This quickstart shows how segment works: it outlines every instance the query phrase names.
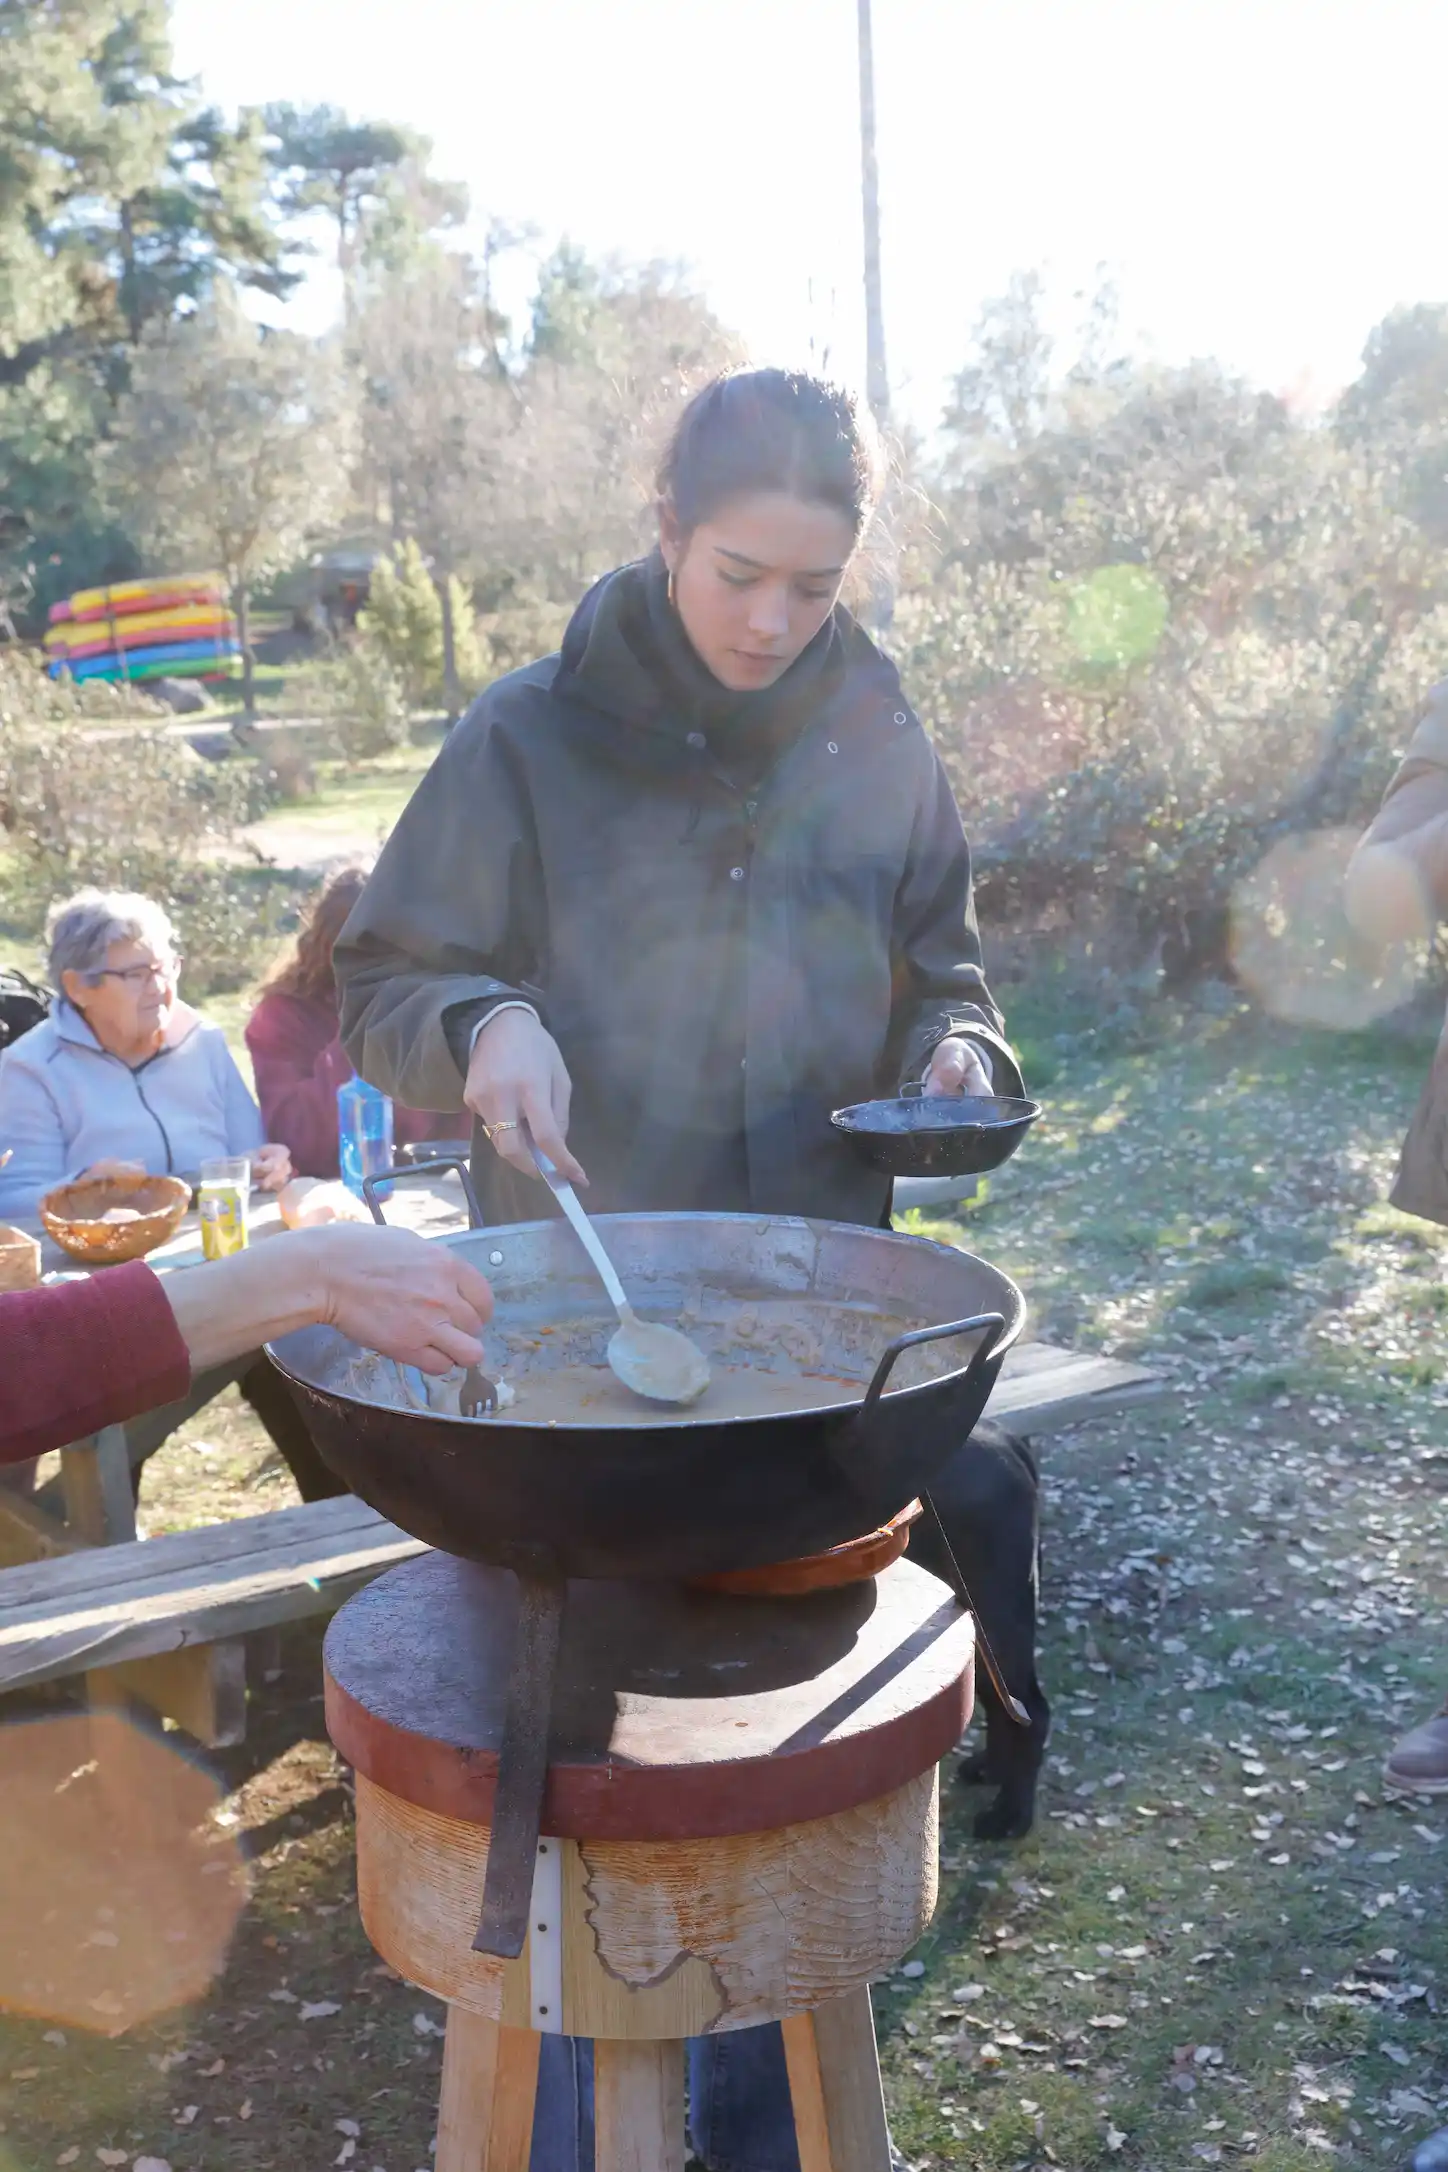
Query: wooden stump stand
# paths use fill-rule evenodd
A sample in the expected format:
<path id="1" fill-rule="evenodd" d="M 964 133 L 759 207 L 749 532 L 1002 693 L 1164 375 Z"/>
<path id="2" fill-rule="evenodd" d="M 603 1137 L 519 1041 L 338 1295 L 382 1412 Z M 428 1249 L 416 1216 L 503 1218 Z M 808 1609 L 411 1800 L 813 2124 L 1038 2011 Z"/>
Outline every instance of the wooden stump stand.
<path id="1" fill-rule="evenodd" d="M 685 2161 L 683 2038 L 782 2021 L 803 2172 L 890 2172 L 868 1985 L 918 1939 L 936 1904 L 937 1766 L 968 1723 L 973 1687 L 973 1625 L 944 1586 L 903 1560 L 869 1583 L 795 1600 L 729 1598 L 658 1585 L 571 1584 L 550 1731 L 550 1765 L 528 1940 L 516 1961 L 474 1953 L 516 1599 L 512 1576 L 432 1553 L 390 1572 L 342 1609 L 326 1638 L 327 1714 L 332 1739 L 357 1770 L 358 1896 L 369 1939 L 398 1972 L 449 2002 L 435 2172 L 527 2172 L 541 2034 L 560 2033 L 594 2039 L 597 2172 L 681 2172 Z"/>

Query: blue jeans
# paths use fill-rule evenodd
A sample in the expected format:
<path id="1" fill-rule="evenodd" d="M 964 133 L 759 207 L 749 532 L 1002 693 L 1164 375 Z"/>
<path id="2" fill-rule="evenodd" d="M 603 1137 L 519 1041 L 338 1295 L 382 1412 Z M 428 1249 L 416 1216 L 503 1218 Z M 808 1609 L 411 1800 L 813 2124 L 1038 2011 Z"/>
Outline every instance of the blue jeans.
<path id="1" fill-rule="evenodd" d="M 778 2024 L 691 2040 L 688 2046 L 689 2122 L 691 2148 L 715 2172 L 800 2172 L 782 2036 Z M 540 2067 L 529 2172 L 594 2172 L 593 2045 L 587 2040 L 545 2035 L 541 2041 Z"/>

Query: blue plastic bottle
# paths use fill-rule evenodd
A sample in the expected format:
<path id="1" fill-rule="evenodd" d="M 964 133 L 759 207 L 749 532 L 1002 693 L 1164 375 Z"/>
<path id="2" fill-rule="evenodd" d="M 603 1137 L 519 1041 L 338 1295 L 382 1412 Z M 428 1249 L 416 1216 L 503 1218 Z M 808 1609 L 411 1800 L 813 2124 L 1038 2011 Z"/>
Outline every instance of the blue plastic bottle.
<path id="1" fill-rule="evenodd" d="M 356 1076 L 338 1088 L 339 1159 L 342 1181 L 359 1197 L 363 1196 L 363 1178 L 383 1176 L 393 1168 L 393 1104 L 388 1096 Z M 391 1185 L 380 1190 L 381 1198 L 391 1196 Z"/>

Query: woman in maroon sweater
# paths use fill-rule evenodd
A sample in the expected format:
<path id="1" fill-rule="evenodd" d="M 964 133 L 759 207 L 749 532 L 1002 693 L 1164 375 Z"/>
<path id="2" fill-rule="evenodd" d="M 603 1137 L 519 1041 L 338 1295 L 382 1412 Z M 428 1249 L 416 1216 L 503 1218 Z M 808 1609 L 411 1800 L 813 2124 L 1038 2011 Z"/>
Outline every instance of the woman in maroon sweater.
<path id="1" fill-rule="evenodd" d="M 337 1091 L 354 1073 L 338 1036 L 338 1010 L 331 959 L 335 942 L 366 881 L 367 869 L 352 865 L 335 872 L 326 883 L 305 920 L 294 949 L 268 979 L 245 1030 L 266 1136 L 287 1146 L 296 1174 L 325 1179 L 339 1176 Z M 399 1146 L 468 1136 L 472 1119 L 462 1113 L 460 1087 L 458 1114 L 440 1115 L 394 1107 L 394 1145 Z"/>

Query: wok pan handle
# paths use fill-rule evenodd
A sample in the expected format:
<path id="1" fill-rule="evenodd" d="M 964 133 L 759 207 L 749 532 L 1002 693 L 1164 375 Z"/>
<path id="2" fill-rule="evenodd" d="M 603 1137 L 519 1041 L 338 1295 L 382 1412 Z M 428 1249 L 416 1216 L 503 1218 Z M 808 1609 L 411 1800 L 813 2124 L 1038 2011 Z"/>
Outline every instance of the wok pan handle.
<path id="1" fill-rule="evenodd" d="M 973 1377 L 989 1363 L 1005 1331 L 1006 1324 L 1003 1314 L 991 1313 L 907 1333 L 889 1344 L 881 1356 L 858 1414 L 859 1421 L 867 1419 L 883 1394 L 890 1375 L 900 1356 L 910 1348 L 947 1338 L 985 1331 L 966 1369 L 967 1378 Z"/>
<path id="2" fill-rule="evenodd" d="M 385 1213 L 378 1191 L 378 1186 L 386 1186 L 389 1192 L 399 1178 L 405 1178 L 447 1170 L 455 1172 L 459 1177 L 467 1204 L 469 1228 L 474 1231 L 484 1226 L 484 1219 L 473 1182 L 469 1161 L 465 1156 L 446 1154 L 404 1165 L 398 1165 L 378 1178 L 364 1177 L 362 1186 L 363 1196 L 375 1222 L 385 1226 Z"/>

